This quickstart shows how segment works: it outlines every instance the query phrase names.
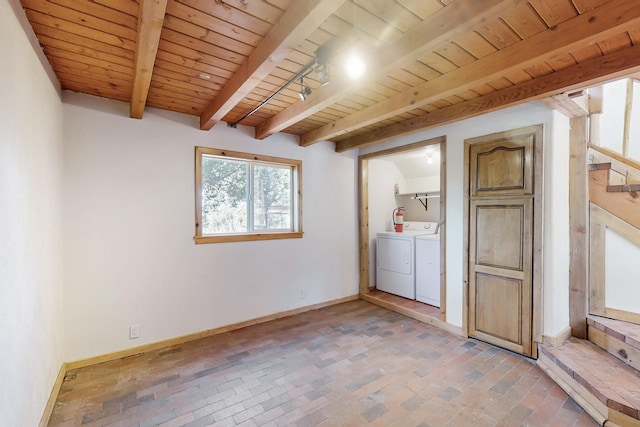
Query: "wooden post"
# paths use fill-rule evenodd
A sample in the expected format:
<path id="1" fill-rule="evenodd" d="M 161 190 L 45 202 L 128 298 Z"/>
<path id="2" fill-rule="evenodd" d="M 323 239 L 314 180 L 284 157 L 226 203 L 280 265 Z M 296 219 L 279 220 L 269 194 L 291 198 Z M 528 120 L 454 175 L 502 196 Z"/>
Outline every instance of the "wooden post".
<path id="1" fill-rule="evenodd" d="M 569 278 L 570 292 L 569 299 L 571 335 L 578 338 L 587 339 L 587 326 L 586 321 L 588 302 L 588 284 L 589 280 L 588 271 L 589 248 L 588 193 L 587 148 L 586 134 L 587 124 L 586 116 L 571 118 L 570 126 L 569 199 L 570 243 L 570 265 Z"/>
<path id="2" fill-rule="evenodd" d="M 368 170 L 368 158 L 359 157 L 359 166 L 358 170 L 359 176 L 359 243 L 360 267 L 359 294 L 365 294 L 369 293 L 369 287 L 370 265 L 369 258 L 370 254 L 369 247 L 369 225 Z"/>

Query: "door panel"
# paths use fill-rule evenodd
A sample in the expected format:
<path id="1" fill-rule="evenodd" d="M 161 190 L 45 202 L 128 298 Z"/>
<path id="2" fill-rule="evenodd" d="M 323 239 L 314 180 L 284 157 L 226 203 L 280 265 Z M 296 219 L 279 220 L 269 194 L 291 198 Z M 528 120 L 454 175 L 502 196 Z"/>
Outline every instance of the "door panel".
<path id="1" fill-rule="evenodd" d="M 477 306 L 483 309 L 476 311 L 475 326 L 476 333 L 512 343 L 522 347 L 522 300 L 523 288 L 521 280 L 513 279 L 479 273 L 475 276 L 476 287 L 475 298 Z"/>
<path id="2" fill-rule="evenodd" d="M 475 210 L 476 250 L 475 264 L 517 270 L 522 270 L 523 256 L 523 244 L 524 232 L 523 228 L 524 216 L 524 205 L 500 205 L 492 204 L 483 206 L 474 201 Z M 500 244 L 496 245 L 497 240 Z"/>
<path id="3" fill-rule="evenodd" d="M 533 249 L 533 136 L 528 136 L 472 145 L 469 149 L 469 184 L 470 192 L 469 215 L 469 334 L 474 337 L 528 356 L 532 355 Z"/>
<path id="4" fill-rule="evenodd" d="M 533 194 L 533 148 L 534 139 L 533 135 L 527 135 L 500 141 L 474 145 L 470 147 L 470 186 L 471 196 L 521 195 L 528 194 Z"/>

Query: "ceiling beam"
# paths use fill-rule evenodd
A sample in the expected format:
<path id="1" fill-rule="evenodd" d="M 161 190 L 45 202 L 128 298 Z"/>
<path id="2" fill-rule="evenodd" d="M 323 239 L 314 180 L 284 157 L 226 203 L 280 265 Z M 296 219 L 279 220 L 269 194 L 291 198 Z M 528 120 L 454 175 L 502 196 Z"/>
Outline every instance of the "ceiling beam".
<path id="1" fill-rule="evenodd" d="M 550 109 L 554 109 L 569 118 L 575 118 L 589 115 L 586 102 L 589 95 L 585 94 L 579 97 L 572 97 L 565 93 L 560 94 L 539 100 Z"/>
<path id="2" fill-rule="evenodd" d="M 423 130 L 473 117 L 522 103 L 555 95 L 567 91 L 585 88 L 608 80 L 622 77 L 631 73 L 640 71 L 640 44 L 603 56 L 599 57 L 523 83 L 488 94 L 484 96 L 460 103 L 417 117 L 350 138 L 336 143 L 336 152 L 342 152 Z"/>
<path id="3" fill-rule="evenodd" d="M 218 122 L 242 100 L 288 56 L 290 52 L 320 26 L 345 0 L 296 0 L 240 67 L 200 116 L 200 129 L 209 130 Z"/>
<path id="4" fill-rule="evenodd" d="M 640 24 L 640 2 L 612 2 L 571 19 L 549 29 L 434 79 L 417 86 L 348 116 L 308 132 L 300 136 L 300 145 L 305 146 L 335 137 L 394 116 L 425 106 L 432 102 L 478 86 L 513 72 L 522 70 L 560 54 L 573 51 L 618 34 Z"/>
<path id="5" fill-rule="evenodd" d="M 367 84 L 378 79 L 403 66 L 410 64 L 418 57 L 453 39 L 474 29 L 483 23 L 493 20 L 518 4 L 522 0 L 457 0 L 432 15 L 402 36 L 396 43 L 378 50 L 375 54 L 378 59 L 375 64 L 368 65 L 369 73 L 366 79 L 355 82 L 343 76 L 332 76 L 331 84 L 317 88 L 304 102 L 296 102 L 256 127 L 256 139 L 263 139 L 272 134 L 282 130 L 331 105 L 363 87 Z"/>
<path id="6" fill-rule="evenodd" d="M 133 85 L 130 106 L 130 117 L 140 119 L 142 118 L 148 94 L 158 47 L 165 14 L 167 5 L 167 0 L 140 0 L 134 74 Z"/>

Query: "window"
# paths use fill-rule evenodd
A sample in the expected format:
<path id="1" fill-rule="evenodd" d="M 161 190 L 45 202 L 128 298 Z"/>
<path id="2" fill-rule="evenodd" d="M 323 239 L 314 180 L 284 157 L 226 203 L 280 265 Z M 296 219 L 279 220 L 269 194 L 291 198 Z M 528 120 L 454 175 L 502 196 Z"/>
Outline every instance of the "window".
<path id="1" fill-rule="evenodd" d="M 632 78 L 626 78 L 604 84 L 601 91 L 602 105 L 602 110 L 594 112 L 591 118 L 591 143 L 619 155 L 623 158 L 636 162 L 640 162 L 640 81 Z"/>
<path id="2" fill-rule="evenodd" d="M 612 150 L 619 153 L 622 153 L 625 136 L 625 113 L 627 89 L 627 79 L 623 79 L 603 85 L 602 108 L 602 112 L 600 116 L 599 125 L 600 136 L 599 140 L 601 146 Z"/>
<path id="3" fill-rule="evenodd" d="M 290 238 L 302 238 L 301 215 L 301 161 L 200 147 L 195 147 L 196 162 L 196 243 L 207 243 Z"/>

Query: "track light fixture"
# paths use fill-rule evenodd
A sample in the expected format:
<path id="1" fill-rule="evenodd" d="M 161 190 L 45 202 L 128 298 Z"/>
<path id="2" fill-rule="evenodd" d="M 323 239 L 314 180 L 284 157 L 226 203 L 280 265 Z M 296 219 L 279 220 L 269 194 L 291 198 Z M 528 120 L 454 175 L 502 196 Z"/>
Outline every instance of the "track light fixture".
<path id="1" fill-rule="evenodd" d="M 315 62 L 316 66 L 315 70 L 318 76 L 319 81 L 322 87 L 326 85 L 326 84 L 330 83 L 329 64 L 332 56 L 332 51 L 327 45 L 323 45 L 318 48 L 315 53 Z"/>
<path id="2" fill-rule="evenodd" d="M 330 83 L 330 77 L 329 72 L 328 65 L 324 64 L 323 65 L 318 67 L 316 70 L 321 86 L 324 86 Z"/>
<path id="3" fill-rule="evenodd" d="M 312 93 L 311 89 L 308 85 L 304 83 L 303 77 L 301 77 L 300 80 L 301 89 L 299 93 L 298 93 L 301 100 L 305 101 L 307 97 Z"/>
<path id="4" fill-rule="evenodd" d="M 333 56 L 333 53 L 327 44 L 319 47 L 316 51 L 313 60 L 302 68 L 298 73 L 293 76 L 286 82 L 280 88 L 243 116 L 227 126 L 234 128 L 243 120 L 252 115 L 263 107 L 288 87 L 292 84 L 299 80 L 300 81 L 301 89 L 298 93 L 301 100 L 305 101 L 312 91 L 309 85 L 305 84 L 303 79 L 313 72 L 317 74 L 319 83 L 323 86 L 330 83 L 329 64 Z M 242 0 L 245 5 L 249 0 Z"/>

